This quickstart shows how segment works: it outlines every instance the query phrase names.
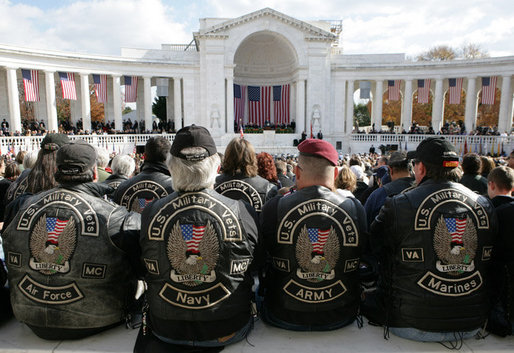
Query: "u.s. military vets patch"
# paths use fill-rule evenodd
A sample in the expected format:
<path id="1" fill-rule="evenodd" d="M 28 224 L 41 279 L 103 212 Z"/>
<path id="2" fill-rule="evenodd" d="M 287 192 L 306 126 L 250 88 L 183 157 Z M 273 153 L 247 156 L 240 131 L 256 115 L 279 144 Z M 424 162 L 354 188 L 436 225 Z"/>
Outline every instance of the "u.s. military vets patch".
<path id="1" fill-rule="evenodd" d="M 253 186 L 248 183 L 244 181 L 235 179 L 235 180 L 226 181 L 216 186 L 215 190 L 219 193 L 225 196 L 233 199 L 242 200 L 248 202 L 257 212 L 261 212 L 264 203 L 259 193 Z"/>
<path id="2" fill-rule="evenodd" d="M 149 204 L 156 199 L 160 199 L 165 197 L 169 194 L 161 185 L 155 182 L 144 180 L 136 183 L 129 187 L 123 194 L 120 201 L 120 205 L 124 206 L 129 210 L 139 213 L 142 213 L 145 207 Z"/>
<path id="3" fill-rule="evenodd" d="M 170 304 L 191 309 L 200 309 L 212 306 L 227 298 L 232 293 L 219 281 L 216 269 L 219 262 L 221 249 L 224 242 L 240 242 L 243 238 L 242 229 L 238 219 L 231 209 L 206 193 L 186 193 L 166 203 L 150 221 L 147 235 L 149 240 L 165 242 L 166 254 L 169 261 L 169 277 L 170 283 L 165 283 L 160 292 L 160 297 Z M 234 265 L 237 271 L 232 271 L 231 275 L 244 275 L 250 261 L 246 258 L 244 266 L 239 263 Z M 190 212 L 193 208 L 196 216 L 191 219 Z M 161 273 L 165 273 L 165 269 L 161 268 Z"/>
<path id="4" fill-rule="evenodd" d="M 478 251 L 478 244 L 477 229 L 484 229 L 489 227 L 489 221 L 486 211 L 477 201 L 473 200 L 458 190 L 446 189 L 435 192 L 428 196 L 422 203 L 416 214 L 415 225 L 416 230 L 430 230 L 433 235 L 433 248 L 437 258 L 435 265 L 435 272 L 429 271 L 418 281 L 418 285 L 424 289 L 438 295 L 447 296 L 464 296 L 480 288 L 482 284 L 482 274 L 477 270 L 474 262 Z"/>
<path id="5" fill-rule="evenodd" d="M 346 261 L 339 256 L 343 247 L 357 247 L 359 243 L 359 235 L 356 225 L 348 213 L 338 206 L 326 200 L 320 199 L 314 199 L 302 203 L 293 208 L 282 218 L 277 231 L 277 243 L 293 246 L 298 266 L 295 273 L 297 279 L 293 279 L 282 289 L 288 294 L 298 300 L 312 302 L 324 302 L 336 299 L 345 292 L 346 288 L 341 280 L 334 282 L 336 278 L 336 267 L 340 261 Z M 325 281 L 328 285 L 322 288 L 308 284 L 316 284 Z"/>

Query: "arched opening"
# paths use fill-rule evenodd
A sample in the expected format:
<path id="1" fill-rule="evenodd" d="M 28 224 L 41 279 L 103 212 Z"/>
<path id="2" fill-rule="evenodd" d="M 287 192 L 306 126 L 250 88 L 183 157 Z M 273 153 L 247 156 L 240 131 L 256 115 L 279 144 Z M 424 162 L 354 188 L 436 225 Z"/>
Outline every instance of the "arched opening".
<path id="1" fill-rule="evenodd" d="M 296 115 L 295 103 L 297 90 L 295 77 L 298 66 L 298 59 L 295 51 L 290 42 L 278 32 L 262 31 L 251 34 L 239 45 L 234 57 L 234 126 L 237 131 L 242 124 L 248 132 L 255 132 L 264 129 L 276 129 L 280 132 L 294 132 Z M 303 86 L 301 91 L 305 91 Z"/>

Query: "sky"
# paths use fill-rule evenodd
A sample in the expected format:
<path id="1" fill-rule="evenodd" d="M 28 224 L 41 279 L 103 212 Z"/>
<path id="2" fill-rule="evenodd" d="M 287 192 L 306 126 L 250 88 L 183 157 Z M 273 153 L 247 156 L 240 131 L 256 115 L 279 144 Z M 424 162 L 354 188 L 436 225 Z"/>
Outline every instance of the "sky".
<path id="1" fill-rule="evenodd" d="M 120 55 L 120 47 L 156 49 L 163 43 L 172 44 L 188 44 L 193 38 L 193 32 L 199 29 L 199 18 L 212 17 L 232 18 L 241 16 L 265 7 L 269 7 L 300 20 L 343 20 L 341 43 L 344 54 L 405 53 L 409 58 L 438 45 L 449 45 L 456 48 L 468 43 L 477 44 L 492 57 L 514 55 L 514 0 L 414 0 L 408 1 L 392 0 L 386 1 L 380 0 L 326 1 L 312 0 L 97 0 L 90 1 L 68 0 L 0 0 L 0 45 L 12 45 L 32 48 L 105 55 Z"/>

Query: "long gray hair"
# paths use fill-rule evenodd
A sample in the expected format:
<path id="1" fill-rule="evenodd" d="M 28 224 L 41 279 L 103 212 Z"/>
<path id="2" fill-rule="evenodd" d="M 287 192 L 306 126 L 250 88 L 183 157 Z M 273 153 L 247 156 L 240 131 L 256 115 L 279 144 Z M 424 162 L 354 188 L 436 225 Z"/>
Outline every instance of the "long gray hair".
<path id="1" fill-rule="evenodd" d="M 190 161 L 170 155 L 167 161 L 167 165 L 172 177 L 173 190 L 184 192 L 201 190 L 207 188 L 212 188 L 214 184 L 220 162 L 220 158 L 218 154 L 216 154 L 199 161 Z M 193 155 L 205 152 L 205 149 L 201 147 L 190 147 L 181 150 L 181 153 L 185 155 Z"/>

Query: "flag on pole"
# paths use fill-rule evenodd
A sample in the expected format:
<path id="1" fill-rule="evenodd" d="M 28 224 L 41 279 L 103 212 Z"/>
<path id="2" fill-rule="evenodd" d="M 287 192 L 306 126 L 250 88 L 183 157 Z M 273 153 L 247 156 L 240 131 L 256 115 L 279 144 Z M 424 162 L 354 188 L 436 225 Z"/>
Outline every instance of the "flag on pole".
<path id="1" fill-rule="evenodd" d="M 271 90 L 271 86 L 248 86 L 249 110 L 249 120 L 250 124 L 259 126 L 263 126 L 265 121 L 270 119 L 270 106 Z"/>
<path id="2" fill-rule="evenodd" d="M 136 76 L 124 76 L 125 90 L 125 102 L 136 102 L 137 98 L 137 91 L 138 77 Z"/>
<path id="3" fill-rule="evenodd" d="M 493 77 L 482 77 L 482 94 L 481 103 L 483 104 L 492 105 L 495 103 L 495 99 L 496 85 L 497 77 L 495 76 L 491 76 Z"/>
<path id="4" fill-rule="evenodd" d="M 280 125 L 285 124 L 285 125 L 289 124 L 290 116 L 289 104 L 289 100 L 290 84 L 278 86 L 273 86 L 274 115 L 274 120 L 275 124 Z"/>
<path id="5" fill-rule="evenodd" d="M 313 133 L 313 126 L 312 121 L 311 119 L 310 126 L 310 138 L 312 139 L 314 138 Z"/>
<path id="6" fill-rule="evenodd" d="M 388 100 L 391 101 L 398 101 L 400 98 L 400 80 L 388 80 Z M 378 97 L 379 100 L 382 97 Z"/>
<path id="7" fill-rule="evenodd" d="M 95 93 L 97 98 L 97 102 L 100 103 L 106 103 L 107 101 L 107 80 L 106 75 L 103 75 L 93 74 L 93 80 L 95 89 Z"/>
<path id="8" fill-rule="evenodd" d="M 449 104 L 460 104 L 461 102 L 461 94 L 462 88 L 463 78 L 450 78 L 449 81 Z"/>
<path id="9" fill-rule="evenodd" d="M 77 100 L 76 88 L 75 84 L 74 73 L 58 72 L 61 84 L 63 97 L 64 99 Z"/>
<path id="10" fill-rule="evenodd" d="M 240 125 L 240 138 L 243 139 L 244 139 L 244 134 L 243 127 L 244 126 Z"/>
<path id="11" fill-rule="evenodd" d="M 246 89 L 247 87 L 242 85 L 236 84 L 233 85 L 234 89 L 234 119 L 238 122 L 244 121 L 245 104 L 246 98 Z"/>
<path id="12" fill-rule="evenodd" d="M 22 74 L 24 86 L 25 100 L 27 102 L 36 102 L 40 100 L 39 93 L 39 85 L 38 70 L 28 70 L 22 69 Z"/>
<path id="13" fill-rule="evenodd" d="M 426 104 L 429 102 L 430 90 L 431 80 L 429 79 L 426 79 L 422 80 L 418 80 L 418 97 L 417 99 L 419 104 Z"/>

